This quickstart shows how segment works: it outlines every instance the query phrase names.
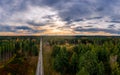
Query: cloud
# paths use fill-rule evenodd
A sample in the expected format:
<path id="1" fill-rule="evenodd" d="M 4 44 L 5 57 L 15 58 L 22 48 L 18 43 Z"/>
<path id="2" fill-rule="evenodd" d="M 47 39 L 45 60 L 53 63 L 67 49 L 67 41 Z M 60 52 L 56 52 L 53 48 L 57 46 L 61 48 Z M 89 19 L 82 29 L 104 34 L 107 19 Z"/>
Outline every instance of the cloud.
<path id="1" fill-rule="evenodd" d="M 1 7 L 5 9 L 6 13 L 6 14 L 10 15 L 16 13 L 14 12 L 24 11 L 30 8 L 28 7 L 30 6 L 34 6 L 32 7 L 36 6 L 41 7 L 47 6 L 54 9 L 58 11 L 59 15 L 59 17 L 60 15 L 62 19 L 66 21 L 67 19 L 67 21 L 71 19 L 74 20 L 82 18 L 89 18 L 99 16 L 113 16 L 120 15 L 118 12 L 120 12 L 119 6 L 120 6 L 119 4 L 120 2 L 119 0 L 1 0 L 0 3 Z M 111 11 L 113 12 L 110 12 Z"/>
<path id="2" fill-rule="evenodd" d="M 33 33 L 37 33 L 40 32 L 38 33 L 43 32 L 46 31 L 41 29 L 42 30 L 36 30 L 27 26 L 16 26 L 12 25 L 14 26 L 2 25 L 0 27 L 0 32 L 8 32 L 19 33 L 23 32 L 21 33 L 28 33 L 26 34 L 31 33 L 31 34 Z"/>
<path id="3" fill-rule="evenodd" d="M 106 33 L 115 34 L 120 34 L 120 30 L 111 29 L 113 30 L 109 29 L 105 29 L 99 28 L 91 28 L 83 29 L 78 27 L 73 29 L 76 31 L 81 32 L 96 32 L 94 33 L 98 32 L 102 32 L 101 31 Z"/>
<path id="4" fill-rule="evenodd" d="M 115 21 L 114 19 L 113 21 L 109 21 L 107 22 L 116 23 L 120 23 L 120 21 L 115 20 L 117 21 Z"/>
<path id="5" fill-rule="evenodd" d="M 21 32 L 32 33 L 30 34 L 34 33 L 43 32 L 45 30 L 35 30 L 29 27 L 25 26 L 16 26 L 18 27 L 14 27 L 15 32 L 19 33 Z"/>
<path id="6" fill-rule="evenodd" d="M 109 25 L 108 28 L 112 28 L 110 29 L 115 28 L 115 25 L 113 24 L 111 25 Z"/>
<path id="7" fill-rule="evenodd" d="M 75 33 L 76 31 L 85 32 L 99 32 L 101 31 L 112 34 L 120 34 L 119 30 L 120 28 L 120 7 L 120 0 L 0 0 L 0 32 L 5 32 L 24 33 L 35 34 L 35 33 L 39 34 L 40 33 L 49 33 L 47 32 L 54 33 L 64 33 L 62 32 L 70 33 L 68 32 Z"/>
<path id="8" fill-rule="evenodd" d="M 69 23 L 67 24 L 71 23 L 71 19 L 73 21 L 77 21 L 79 19 L 85 19 L 83 18 L 90 19 L 99 19 L 103 17 L 108 16 L 112 18 L 113 17 L 120 16 L 119 11 L 120 13 L 120 7 L 119 9 L 120 5 L 119 6 L 120 1 L 118 0 L 55 0 L 57 1 L 49 0 L 42 0 L 43 4 L 51 7 L 57 10 L 60 16 L 64 21 L 68 21 Z M 113 12 L 110 12 L 111 11 Z M 99 16 L 101 17 L 98 17 Z"/>
<path id="9" fill-rule="evenodd" d="M 28 34 L 40 33 L 44 32 L 46 29 L 47 28 L 43 28 L 40 26 L 45 26 L 49 24 L 47 23 L 52 23 L 57 22 L 57 19 L 59 19 L 56 14 L 57 14 L 56 11 L 55 11 L 51 8 L 47 7 L 43 7 L 33 6 L 29 6 L 29 8 L 25 11 L 17 12 L 12 15 L 11 16 L 10 18 L 3 20 L 5 21 L 0 22 L 1 25 L 0 25 L 3 29 L 3 26 L 5 26 L 4 32 L 6 29 L 6 31 L 8 30 L 9 32 L 22 33 L 30 33 Z M 9 28 L 9 29 L 7 28 L 8 26 Z M 3 31 L 2 28 L 1 31 Z M 37 28 L 35 27 L 38 26 Z M 11 30 L 12 29 L 14 30 Z"/>
<path id="10" fill-rule="evenodd" d="M 98 15 L 98 17 L 86 18 L 88 20 L 93 20 L 98 19 L 102 19 L 104 17 L 99 17 Z"/>
<path id="11" fill-rule="evenodd" d="M 37 23 L 33 21 L 28 21 L 27 24 L 35 26 L 43 26 L 47 23 Z"/>
<path id="12" fill-rule="evenodd" d="M 11 26 L 5 26 L 7 25 L 3 26 L 0 26 L 0 32 L 13 32 L 14 30 L 13 31 Z"/>
<path id="13" fill-rule="evenodd" d="M 94 27 L 91 25 L 86 26 L 84 26 L 89 28 L 90 27 Z"/>

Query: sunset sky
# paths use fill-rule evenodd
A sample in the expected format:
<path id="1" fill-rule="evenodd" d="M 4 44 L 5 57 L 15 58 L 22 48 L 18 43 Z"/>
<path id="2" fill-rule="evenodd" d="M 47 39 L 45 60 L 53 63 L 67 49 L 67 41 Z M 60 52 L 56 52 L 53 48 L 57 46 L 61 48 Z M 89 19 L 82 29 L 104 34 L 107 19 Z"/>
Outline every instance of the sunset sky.
<path id="1" fill-rule="evenodd" d="M 63 35 L 120 35 L 120 0 L 0 0 L 0 35 L 60 35 L 58 34 Z"/>

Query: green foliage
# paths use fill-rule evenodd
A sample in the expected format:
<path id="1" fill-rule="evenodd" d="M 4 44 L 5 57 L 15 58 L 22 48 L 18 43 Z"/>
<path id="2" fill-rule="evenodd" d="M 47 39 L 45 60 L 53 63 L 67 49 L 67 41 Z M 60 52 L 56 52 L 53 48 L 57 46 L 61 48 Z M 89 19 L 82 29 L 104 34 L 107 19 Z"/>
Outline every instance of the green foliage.
<path id="1" fill-rule="evenodd" d="M 99 47 L 99 49 L 97 49 L 97 54 L 99 62 L 100 61 L 105 62 L 109 60 L 109 56 L 107 50 L 102 47 Z"/>
<path id="2" fill-rule="evenodd" d="M 0 37 L 0 74 L 3 75 L 10 75 L 8 74 L 15 75 L 31 75 L 30 73 L 33 73 L 35 74 L 36 70 L 35 72 L 36 68 L 37 60 L 36 61 L 37 57 L 35 56 L 38 56 L 39 46 L 39 36 L 38 38 L 36 37 L 32 37 L 28 36 L 30 37 Z M 11 58 L 15 57 L 14 58 L 14 59 Z M 12 60 L 12 61 L 9 60 L 13 59 Z M 27 72 L 31 72 L 29 73 Z"/>
<path id="3" fill-rule="evenodd" d="M 108 37 L 110 38 L 104 37 L 88 37 L 83 38 L 79 38 L 68 40 L 66 41 L 73 46 L 72 49 L 66 47 L 67 50 L 64 51 L 64 49 L 60 47 L 63 45 L 54 46 L 54 43 L 53 45 L 52 58 L 54 63 L 53 64 L 54 70 L 61 73 L 61 75 L 93 75 L 120 75 L 120 39 L 116 37 Z M 110 56 L 112 56 L 117 57 L 111 59 Z M 56 43 L 58 42 L 56 41 L 55 41 Z M 54 41 L 53 39 L 52 41 Z M 112 60 L 112 64 L 111 62 Z"/>
<path id="4" fill-rule="evenodd" d="M 76 75 L 90 75 L 88 71 L 83 67 L 82 68 Z"/>
<path id="5" fill-rule="evenodd" d="M 105 73 L 104 65 L 103 62 L 101 62 L 97 64 L 98 69 L 96 70 L 98 70 L 96 75 L 104 75 Z"/>
<path id="6" fill-rule="evenodd" d="M 70 71 L 72 75 L 75 75 L 78 70 L 78 55 L 74 52 L 71 57 L 71 59 L 70 64 L 71 62 L 70 67 Z"/>
<path id="7" fill-rule="evenodd" d="M 81 69 L 83 67 L 87 68 L 86 69 L 90 74 L 91 75 L 97 74 L 97 68 L 98 70 L 97 65 L 97 59 L 94 52 L 90 51 L 87 51 L 84 55 L 80 57 L 79 64 L 79 69 Z"/>
<path id="8" fill-rule="evenodd" d="M 67 72 L 68 62 L 68 52 L 67 52 L 65 47 L 62 47 L 60 51 L 56 56 L 54 59 L 53 66 L 53 67 L 56 71 L 61 73 L 63 75 Z"/>
<path id="9" fill-rule="evenodd" d="M 120 75 L 120 68 L 117 62 L 116 62 L 112 64 L 112 75 Z"/>
<path id="10" fill-rule="evenodd" d="M 53 50 L 51 55 L 52 57 L 56 57 L 56 54 L 57 56 L 60 50 L 60 47 L 56 45 L 54 47 L 53 45 Z"/>

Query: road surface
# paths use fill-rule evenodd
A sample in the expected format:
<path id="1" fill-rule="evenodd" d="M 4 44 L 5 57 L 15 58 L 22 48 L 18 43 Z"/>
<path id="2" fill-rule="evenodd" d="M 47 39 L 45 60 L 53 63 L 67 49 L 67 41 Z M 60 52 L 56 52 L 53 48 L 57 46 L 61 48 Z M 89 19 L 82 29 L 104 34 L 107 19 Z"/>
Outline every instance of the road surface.
<path id="1" fill-rule="evenodd" d="M 37 66 L 36 75 L 44 75 L 43 70 L 43 63 L 42 50 L 42 36 L 40 39 L 40 49 L 39 53 L 38 62 Z"/>

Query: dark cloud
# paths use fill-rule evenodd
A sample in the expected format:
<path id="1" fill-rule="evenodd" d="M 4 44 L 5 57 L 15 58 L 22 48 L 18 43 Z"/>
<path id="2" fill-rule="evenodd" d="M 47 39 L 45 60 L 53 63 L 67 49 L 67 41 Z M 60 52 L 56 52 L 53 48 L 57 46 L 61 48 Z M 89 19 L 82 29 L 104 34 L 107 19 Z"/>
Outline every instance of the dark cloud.
<path id="1" fill-rule="evenodd" d="M 47 23 L 37 23 L 33 21 L 28 21 L 27 24 L 35 26 L 43 26 Z"/>
<path id="2" fill-rule="evenodd" d="M 73 4 L 71 1 L 71 7 L 65 8 L 67 9 L 60 9 L 64 11 L 60 11 L 59 14 L 63 19 L 63 20 L 68 21 L 73 20 L 77 20 L 82 18 L 86 18 L 88 16 L 92 14 L 91 10 L 92 12 L 91 7 L 90 9 L 87 3 L 79 2 L 80 3 L 74 2 L 73 1 Z M 67 7 L 67 5 L 65 6 Z M 64 7 L 63 6 L 63 8 L 64 8 Z"/>
<path id="3" fill-rule="evenodd" d="M 49 2 L 49 0 L 44 0 L 49 3 L 49 4 L 46 4 L 54 8 L 59 11 L 59 15 L 63 18 L 63 20 L 67 21 L 74 20 L 82 18 L 96 19 L 106 16 L 113 16 L 120 15 L 119 13 L 116 13 L 116 11 L 120 11 L 115 9 L 118 8 L 120 5 L 116 4 L 119 3 L 120 3 L 120 1 L 118 0 L 114 1 L 116 0 L 93 0 L 95 1 L 89 0 L 67 0 L 66 3 L 62 3 L 65 1 L 61 0 L 59 3 L 59 1 L 54 4 L 51 5 L 51 0 L 50 1 L 50 3 Z M 100 16 L 102 17 L 94 17 L 92 18 L 91 15 L 93 15 L 96 14 Z M 111 11 L 113 12 L 110 12 Z"/>
<path id="4" fill-rule="evenodd" d="M 44 5 L 53 7 L 57 9 L 61 9 L 63 4 L 64 5 L 67 3 L 73 1 L 71 0 L 41 0 L 41 4 Z"/>
<path id="5" fill-rule="evenodd" d="M 31 28 L 27 26 L 0 26 L 0 32 L 12 32 L 19 33 L 19 30 L 27 31 L 26 30 L 29 32 L 27 33 L 33 33 L 42 32 L 46 30 L 36 30 Z"/>
<path id="6" fill-rule="evenodd" d="M 120 23 L 120 21 L 115 20 L 117 21 L 115 21 L 114 19 L 113 21 L 109 21 L 107 22 L 116 23 Z"/>
<path id="7" fill-rule="evenodd" d="M 81 26 L 74 28 L 75 31 L 78 31 L 84 28 Z"/>
<path id="8" fill-rule="evenodd" d="M 111 25 L 109 25 L 108 28 L 115 28 L 115 25 L 113 24 Z"/>
<path id="9" fill-rule="evenodd" d="M 87 20 L 81 19 L 74 19 L 74 20 L 69 17 L 67 19 L 66 17 L 64 21 L 68 22 L 67 23 L 67 25 L 68 25 L 74 22 L 83 22 Z"/>
<path id="10" fill-rule="evenodd" d="M 87 25 L 89 26 L 84 26 L 88 28 L 89 28 L 94 26 L 91 25 Z"/>
<path id="11" fill-rule="evenodd" d="M 20 29 L 27 30 L 31 30 L 31 28 L 26 26 L 18 26 L 14 28 L 16 29 Z"/>
<path id="12" fill-rule="evenodd" d="M 20 30 L 24 30 L 22 31 L 26 30 L 29 32 L 27 33 L 32 33 L 43 32 L 45 30 L 36 30 L 31 28 L 27 26 L 18 26 L 13 29 L 17 32 Z"/>
<path id="13" fill-rule="evenodd" d="M 0 32 L 13 32 L 14 30 L 13 31 L 11 26 L 0 26 Z"/>
<path id="14" fill-rule="evenodd" d="M 104 17 L 93 17 L 91 18 L 85 18 L 88 20 L 93 20 L 98 19 L 102 19 Z"/>
<path id="15" fill-rule="evenodd" d="M 74 31 L 83 32 L 98 32 L 102 31 L 107 33 L 116 34 L 120 34 L 120 30 L 111 29 L 107 29 L 95 28 L 89 28 L 85 29 L 78 27 L 74 28 Z"/>
<path id="16" fill-rule="evenodd" d="M 25 10 L 27 7 L 27 5 L 28 1 L 26 0 L 0 0 L 0 6 L 9 14 L 15 13 L 16 12 Z"/>
<path id="17" fill-rule="evenodd" d="M 41 2 L 46 5 L 51 6 L 52 6 L 57 3 L 61 1 L 59 0 L 42 0 Z"/>
<path id="18" fill-rule="evenodd" d="M 93 0 L 95 1 L 89 0 L 0 0 L 0 5 L 5 8 L 9 8 L 11 10 L 19 10 L 24 9 L 29 5 L 33 5 L 40 6 L 45 5 L 43 6 L 48 6 L 52 7 L 56 9 L 62 9 L 57 11 L 60 11 L 61 17 L 63 12 L 64 13 L 65 13 L 67 17 L 68 15 L 74 18 L 73 16 L 76 16 L 77 18 L 78 15 L 81 16 L 92 13 L 92 11 L 95 12 L 102 12 L 100 13 L 105 14 L 105 13 L 107 14 L 112 13 L 115 11 L 111 12 L 109 12 L 114 8 L 112 7 L 119 6 L 120 6 L 120 5 L 118 5 L 120 1 L 118 0 Z M 65 10 L 67 11 L 62 11 Z M 110 8 L 111 10 L 109 10 Z M 108 9 L 109 11 L 107 11 Z M 70 15 L 71 14 L 73 15 Z"/>

